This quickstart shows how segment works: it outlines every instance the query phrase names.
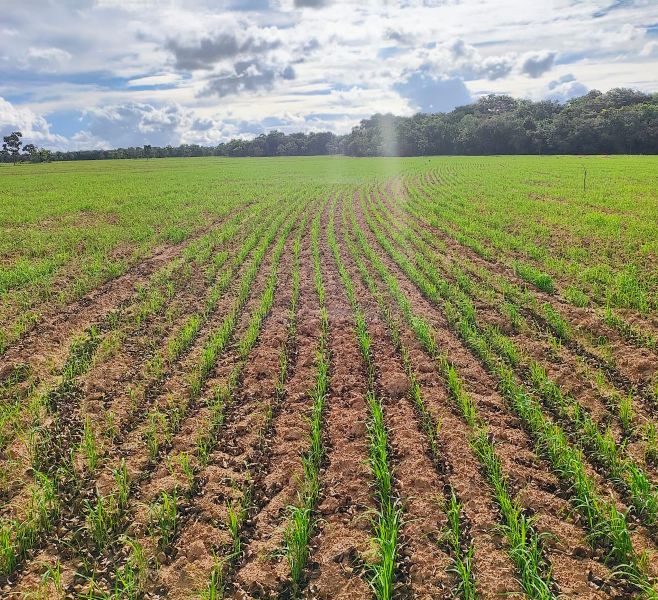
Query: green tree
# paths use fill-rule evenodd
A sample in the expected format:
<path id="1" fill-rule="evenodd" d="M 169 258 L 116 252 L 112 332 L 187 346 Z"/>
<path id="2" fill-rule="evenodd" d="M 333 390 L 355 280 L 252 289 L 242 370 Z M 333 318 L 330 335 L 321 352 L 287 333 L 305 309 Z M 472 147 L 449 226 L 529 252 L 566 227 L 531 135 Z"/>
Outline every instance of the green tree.
<path id="1" fill-rule="evenodd" d="M 19 158 L 22 143 L 21 139 L 23 134 L 19 131 L 16 131 L 3 138 L 3 154 L 10 156 L 13 161 L 14 166 Z"/>
<path id="2" fill-rule="evenodd" d="M 31 162 L 38 162 L 38 151 L 37 147 L 33 144 L 27 144 L 23 146 L 23 150 L 29 157 Z"/>

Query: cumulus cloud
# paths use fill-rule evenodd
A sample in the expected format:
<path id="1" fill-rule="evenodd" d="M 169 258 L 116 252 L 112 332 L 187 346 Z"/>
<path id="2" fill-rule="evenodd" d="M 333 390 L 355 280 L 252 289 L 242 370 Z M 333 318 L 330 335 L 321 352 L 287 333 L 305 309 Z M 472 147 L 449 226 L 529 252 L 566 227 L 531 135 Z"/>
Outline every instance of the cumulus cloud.
<path id="1" fill-rule="evenodd" d="M 81 123 L 82 129 L 71 138 L 70 147 L 102 148 L 123 147 L 147 144 L 162 146 L 186 143 L 214 144 L 227 139 L 237 133 L 237 129 L 218 117 L 200 117 L 193 111 L 174 103 L 159 105 L 147 103 L 130 103 L 93 108 L 84 113 Z"/>
<path id="2" fill-rule="evenodd" d="M 466 76 L 483 77 L 492 80 L 498 79 L 507 76 L 512 70 L 514 63 L 513 55 L 490 56 L 483 58 L 478 50 L 473 46 L 466 43 L 461 39 L 456 39 L 449 46 L 451 53 L 456 65 L 464 71 Z"/>
<path id="3" fill-rule="evenodd" d="M 175 144 L 179 136 L 178 131 L 186 117 L 185 113 L 179 106 L 173 105 L 157 107 L 150 104 L 136 103 L 93 108 L 86 112 L 83 121 L 83 134 L 89 138 L 107 142 L 107 145 L 128 146 L 134 144 L 150 143 L 156 145 Z"/>
<path id="4" fill-rule="evenodd" d="M 560 102 L 564 102 L 572 98 L 584 95 L 588 92 L 588 88 L 583 84 L 577 80 L 573 74 L 567 74 L 559 78 L 550 82 L 542 96 L 551 99 L 556 100 Z"/>
<path id="5" fill-rule="evenodd" d="M 597 32 L 597 37 L 605 47 L 613 47 L 626 45 L 632 42 L 642 40 L 646 32 L 646 27 L 638 27 L 630 23 L 625 23 L 618 28 L 607 28 Z"/>
<path id="6" fill-rule="evenodd" d="M 543 51 L 539 52 L 533 52 L 527 53 L 521 58 L 520 67 L 520 72 L 532 78 L 538 78 L 548 71 L 552 69 L 556 59 L 557 53 L 553 51 Z"/>
<path id="7" fill-rule="evenodd" d="M 422 61 L 421 68 L 433 71 L 436 76 L 449 74 L 454 77 L 460 77 L 464 79 L 474 79 L 485 78 L 491 80 L 503 78 L 510 74 L 515 65 L 515 58 L 514 54 L 495 55 L 483 57 L 476 47 L 467 43 L 461 38 L 460 38 L 438 44 L 431 48 L 421 50 L 420 55 Z"/>
<path id="8" fill-rule="evenodd" d="M 321 47 L 321 43 L 317 37 L 313 37 L 303 41 L 299 48 L 304 57 L 309 53 L 313 52 Z"/>
<path id="9" fill-rule="evenodd" d="M 483 59 L 480 64 L 478 71 L 479 75 L 484 77 L 489 80 L 494 80 L 503 78 L 507 76 L 512 72 L 514 65 L 513 57 L 507 56 L 493 56 Z"/>
<path id="10" fill-rule="evenodd" d="M 462 80 L 458 78 L 444 78 L 421 72 L 415 72 L 404 81 L 397 83 L 393 86 L 396 91 L 410 102 L 414 110 L 419 110 L 423 112 L 447 112 L 458 106 L 467 104 L 472 101 L 471 95 Z"/>
<path id="11" fill-rule="evenodd" d="M 261 90 L 271 89 L 278 80 L 291 80 L 295 78 L 295 70 L 291 65 L 283 66 L 270 64 L 254 59 L 250 59 L 236 62 L 231 70 L 221 72 L 209 78 L 200 95 L 205 96 L 216 95 L 221 97 L 244 92 L 255 92 Z"/>
<path id="12" fill-rule="evenodd" d="M 465 80 L 484 79 L 492 81 L 505 78 L 514 73 L 536 78 L 553 68 L 558 52 L 548 50 L 534 51 L 521 54 L 514 52 L 483 54 L 478 47 L 467 42 L 462 38 L 455 38 L 437 43 L 429 44 L 414 51 L 415 63 L 413 67 L 432 71 L 437 76 L 449 76 L 461 78 Z M 411 43 L 411 34 L 403 29 L 394 29 L 386 32 L 384 37 L 400 40 L 401 44 Z"/>
<path id="13" fill-rule="evenodd" d="M 44 117 L 35 113 L 28 108 L 15 106 L 0 96 L 0 135 L 7 135 L 13 131 L 18 130 L 22 132 L 26 143 L 46 144 L 50 146 L 59 146 L 65 143 L 65 138 L 55 134 L 50 131 L 50 125 Z"/>

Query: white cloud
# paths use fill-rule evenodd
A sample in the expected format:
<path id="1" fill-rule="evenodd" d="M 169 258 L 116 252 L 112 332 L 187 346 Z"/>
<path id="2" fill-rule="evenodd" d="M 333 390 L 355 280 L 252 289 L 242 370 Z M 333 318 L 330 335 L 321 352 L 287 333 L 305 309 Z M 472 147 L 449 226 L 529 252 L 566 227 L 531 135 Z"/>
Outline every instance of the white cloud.
<path id="1" fill-rule="evenodd" d="M 462 80 L 457 78 L 445 78 L 433 76 L 422 72 L 417 72 L 409 76 L 405 81 L 398 83 L 394 86 L 399 93 L 410 101 L 413 109 L 425 112 L 447 112 L 458 106 L 467 104 L 472 101 L 472 96 Z"/>
<path id="2" fill-rule="evenodd" d="M 181 81 L 181 77 L 175 73 L 168 73 L 164 74 L 141 77 L 129 80 L 127 84 L 129 87 L 133 87 L 171 85 L 175 84 Z"/>
<path id="3" fill-rule="evenodd" d="M 583 95 L 588 91 L 587 87 L 580 82 L 571 74 L 566 74 L 558 79 L 549 82 L 546 89 L 542 95 L 544 97 L 563 102 L 572 98 Z"/>
<path id="4" fill-rule="evenodd" d="M 499 55 L 491 55 L 484 58 L 476 47 L 467 43 L 460 37 L 448 43 L 438 47 L 431 53 L 436 55 L 438 69 L 449 71 L 455 76 L 460 75 L 468 79 L 483 77 L 492 80 L 507 76 L 512 71 L 515 58 L 513 54 Z"/>
<path id="5" fill-rule="evenodd" d="M 105 141 L 110 146 L 118 146 L 141 145 L 148 143 L 163 146 L 178 143 L 181 125 L 185 124 L 189 127 L 192 123 L 192 119 L 189 114 L 177 105 L 173 105 L 157 107 L 149 104 L 132 103 L 124 105 L 114 105 L 91 109 L 84 115 L 84 133 L 94 139 Z"/>
<path id="6" fill-rule="evenodd" d="M 55 47 L 29 47 L 25 57 L 25 67 L 42 71 L 56 71 L 71 60 L 72 56 L 69 52 Z"/>
<path id="7" fill-rule="evenodd" d="M 49 124 L 44 117 L 36 114 L 28 108 L 24 107 L 17 107 L 0 96 L 0 134 L 6 135 L 12 131 L 18 130 L 22 132 L 24 136 L 24 142 L 29 143 L 53 145 L 62 145 L 66 143 L 66 138 L 51 133 Z"/>
<path id="8" fill-rule="evenodd" d="M 241 131 L 235 119 L 227 119 L 218 115 L 203 117 L 196 112 L 174 103 L 159 105 L 144 103 L 131 103 L 122 105 L 112 105 L 94 108 L 86 112 L 82 120 L 83 129 L 72 137 L 72 147 L 112 148 L 116 147 L 139 146 L 146 144 L 161 146 L 189 143 L 213 145 L 239 135 Z"/>

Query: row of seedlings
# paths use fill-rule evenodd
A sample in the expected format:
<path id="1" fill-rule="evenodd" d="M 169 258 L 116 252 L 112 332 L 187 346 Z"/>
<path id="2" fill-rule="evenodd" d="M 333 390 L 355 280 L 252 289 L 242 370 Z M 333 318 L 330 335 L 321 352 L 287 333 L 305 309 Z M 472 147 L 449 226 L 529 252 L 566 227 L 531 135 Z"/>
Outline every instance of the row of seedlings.
<path id="1" fill-rule="evenodd" d="M 53 385 L 43 385 L 34 389 L 30 397 L 23 402 L 22 421 L 32 423 L 32 433 L 28 430 L 26 437 L 30 439 L 42 422 L 51 415 L 54 405 L 53 400 L 67 395 L 67 391 L 80 387 L 74 379 L 84 376 L 91 366 L 98 367 L 104 360 L 116 353 L 122 339 L 135 336 L 143 330 L 150 320 L 160 313 L 170 304 L 178 289 L 182 288 L 189 281 L 194 262 L 200 264 L 193 254 L 186 252 L 184 257 L 173 261 L 155 273 L 148 284 L 137 291 L 135 301 L 110 313 L 100 324 L 89 327 L 81 336 L 74 338 L 69 351 L 69 356 L 60 371 L 59 381 Z M 226 223 L 226 228 L 219 234 L 215 230 L 193 244 L 194 248 L 203 249 L 206 255 L 230 241 L 236 234 L 240 219 L 238 215 Z M 9 434 L 5 431 L 3 439 L 8 440 Z M 85 353 L 83 359 L 77 357 L 81 352 Z M 12 424 L 18 425 L 16 417 Z"/>
<path id="2" fill-rule="evenodd" d="M 389 463 L 388 435 L 385 426 L 383 408 L 377 390 L 377 370 L 371 351 L 372 342 L 364 313 L 359 304 L 352 279 L 341 258 L 334 231 L 334 217 L 337 196 L 331 206 L 327 231 L 327 241 L 333 256 L 353 314 L 358 342 L 366 372 L 367 382 L 366 401 L 371 415 L 367 427 L 370 444 L 369 453 L 369 462 L 371 471 L 376 483 L 376 491 L 378 510 L 373 522 L 374 532 L 374 540 L 377 550 L 377 560 L 370 565 L 370 584 L 377 599 L 389 599 L 393 596 L 399 547 L 398 539 L 402 516 L 399 502 L 394 489 L 394 479 Z"/>
<path id="3" fill-rule="evenodd" d="M 253 504 L 254 485 L 253 474 L 247 471 L 244 484 L 239 485 L 242 497 L 240 501 L 227 501 L 227 520 L 225 525 L 232 539 L 231 548 L 227 551 L 221 548 L 215 556 L 215 560 L 207 585 L 200 593 L 203 598 L 217 598 L 223 596 L 229 572 L 233 570 L 243 552 L 242 528 Z M 235 405 L 235 396 L 240 387 L 242 374 L 250 353 L 258 338 L 262 323 L 270 309 L 274 298 L 274 292 L 278 283 L 277 265 L 290 229 L 288 226 L 287 232 L 276 250 L 277 258 L 269 278 L 260 306 L 252 316 L 245 334 L 238 344 L 238 359 L 225 381 L 213 390 L 213 402 L 221 406 L 223 416 L 227 409 Z M 274 392 L 274 407 L 270 404 L 264 414 L 264 423 L 257 434 L 258 444 L 257 452 L 265 453 L 265 442 L 277 405 L 283 401 L 285 392 L 284 387 L 287 379 L 295 344 L 297 309 L 299 298 L 299 262 L 300 240 L 305 228 L 305 218 L 303 218 L 293 244 L 293 263 L 291 304 L 288 313 L 287 335 L 279 352 L 279 369 Z M 211 458 L 211 454 L 218 441 L 216 428 L 212 431 L 200 431 L 197 437 L 197 455 L 202 457 L 202 466 L 207 466 Z"/>
<path id="4" fill-rule="evenodd" d="M 408 260 L 406 256 L 392 245 L 370 217 L 366 215 L 368 226 L 384 250 L 428 299 L 443 310 L 450 324 L 486 367 L 498 380 L 503 395 L 529 431 L 542 454 L 547 457 L 555 472 L 570 488 L 571 503 L 581 513 L 589 529 L 591 542 L 605 549 L 607 559 L 616 569 L 616 574 L 631 586 L 649 597 L 658 597 L 641 555 L 634 548 L 625 515 L 618 510 L 614 503 L 604 498 L 597 492 L 595 483 L 587 473 L 580 452 L 571 445 L 562 429 L 547 418 L 538 403 L 516 379 L 514 371 L 498 358 L 486 339 L 474 325 L 472 304 L 462 312 L 462 308 L 443 298 L 434 284 Z"/>
<path id="5" fill-rule="evenodd" d="M 321 271 L 320 252 L 319 247 L 320 213 L 312 221 L 310 233 L 314 275 L 314 285 L 320 309 L 320 335 L 315 361 L 316 376 L 314 387 L 307 393 L 312 404 L 310 421 L 309 442 L 308 449 L 302 457 L 303 477 L 298 495 L 297 503 L 289 507 L 288 524 L 284 534 L 284 548 L 290 571 L 290 592 L 293 597 L 298 596 L 305 582 L 304 578 L 310 552 L 310 542 L 314 534 L 317 518 L 316 509 L 321 489 L 320 472 L 325 454 L 325 448 L 322 431 L 324 408 L 329 388 L 331 356 L 328 346 L 329 336 L 329 319 L 326 304 L 326 294 Z"/>
<path id="6" fill-rule="evenodd" d="M 400 287 L 398 281 L 371 247 L 352 212 L 351 216 L 352 230 L 363 252 L 382 280 L 390 297 L 394 299 L 405 320 L 425 350 L 436 363 L 438 369 L 460 414 L 471 430 L 470 445 L 480 461 L 484 472 L 492 487 L 492 495 L 501 512 L 501 528 L 506 538 L 508 554 L 518 568 L 522 587 L 530 598 L 544 600 L 556 597 L 555 585 L 551 578 L 550 567 L 542 550 L 541 538 L 521 505 L 513 498 L 508 480 L 503 471 L 501 461 L 496 452 L 495 444 L 488 433 L 486 425 L 479 416 L 476 404 L 466 391 L 456 368 L 438 345 L 434 331 L 428 322 L 414 312 L 410 302 Z"/>
<path id="7" fill-rule="evenodd" d="M 205 344 L 198 360 L 191 366 L 188 378 L 188 394 L 179 402 L 172 404 L 168 403 L 164 410 L 150 413 L 159 417 L 150 419 L 150 425 L 144 433 L 149 456 L 148 465 L 154 465 L 161 456 L 171 448 L 175 435 L 181 428 L 186 417 L 197 410 L 204 384 L 211 374 L 218 359 L 228 348 L 231 343 L 236 326 L 249 297 L 251 288 L 269 247 L 276 240 L 272 259 L 274 270 L 278 266 L 284 243 L 294 223 L 288 210 L 273 223 L 260 243 L 239 283 L 237 296 L 220 326 L 213 330 Z M 159 496 L 149 507 L 149 533 L 160 553 L 170 548 L 178 533 L 181 522 L 183 499 L 187 502 L 198 492 L 203 469 L 224 422 L 228 398 L 216 389 L 207 399 L 209 414 L 205 427 L 198 431 L 194 453 L 180 453 L 177 466 L 182 473 L 185 485 L 161 492 Z M 112 516 L 108 539 L 114 543 L 121 542 L 125 547 L 125 541 L 121 536 L 122 531 L 130 524 L 132 512 L 139 503 L 122 510 L 116 499 L 120 494 L 120 487 L 115 487 L 112 492 L 103 497 L 102 503 L 114 509 L 105 513 Z M 255 339 L 273 298 L 271 280 L 263 292 L 258 308 L 252 316 L 244 339 Z M 110 578 L 114 593 L 127 594 L 129 590 L 123 590 L 124 581 L 121 576 L 126 564 L 121 564 Z M 132 492 L 148 475 L 148 471 L 143 471 L 141 476 L 130 481 L 129 485 Z M 88 525 L 92 524 L 94 520 L 88 512 Z M 287 218 L 287 223 L 281 230 L 281 225 Z M 95 572 L 91 569 L 89 573 L 92 578 Z M 154 558 L 147 554 L 153 563 Z"/>
<path id="8" fill-rule="evenodd" d="M 640 518 L 649 526 L 654 526 L 658 517 L 658 492 L 641 467 L 625 453 L 625 449 L 617 444 L 610 430 L 601 431 L 599 426 L 575 398 L 565 395 L 557 384 L 548 377 L 546 370 L 540 363 L 530 357 L 509 338 L 492 326 L 478 326 L 476 310 L 467 295 L 456 286 L 443 279 L 428 258 L 428 248 L 417 244 L 420 253 L 416 255 L 416 264 L 435 287 L 441 297 L 460 309 L 463 315 L 486 339 L 491 348 L 512 367 L 551 411 L 561 423 L 565 423 L 573 441 L 586 452 L 596 465 L 600 465 L 601 471 L 623 490 Z M 402 246 L 404 240 L 397 234 L 389 230 L 389 234 Z"/>
<path id="9" fill-rule="evenodd" d="M 170 376 L 176 365 L 187 355 L 204 328 L 214 316 L 219 302 L 223 297 L 247 259 L 261 240 L 261 235 L 257 230 L 259 221 L 256 217 L 248 226 L 246 230 L 242 229 L 230 236 L 235 239 L 241 232 L 244 236 L 239 248 L 227 266 L 229 252 L 223 251 L 213 256 L 211 265 L 205 271 L 205 277 L 209 284 L 200 309 L 187 317 L 180 326 L 176 327 L 166 342 L 147 360 L 141 373 L 139 383 L 133 382 L 128 391 L 130 399 L 127 414 L 115 414 L 112 410 L 107 410 L 104 425 L 104 434 L 114 446 L 121 444 L 129 433 L 147 416 L 153 425 L 159 418 L 157 414 L 148 411 L 152 401 L 162 389 L 164 383 Z M 152 456 L 157 454 L 159 444 L 155 428 L 151 428 L 152 435 L 147 436 L 146 441 Z M 89 468 L 92 473 L 98 469 Z"/>
<path id="10" fill-rule="evenodd" d="M 399 324 L 392 311 L 388 298 L 379 287 L 364 261 L 363 257 L 348 228 L 346 212 L 347 204 L 344 204 L 342 229 L 344 238 L 350 254 L 356 265 L 363 282 L 375 299 L 379 311 L 385 323 L 410 383 L 408 395 L 413 404 L 419 419 L 419 428 L 425 435 L 433 461 L 439 470 L 445 470 L 438 432 L 440 427 L 426 405 L 410 352 L 402 340 Z M 457 582 L 454 591 L 455 596 L 464 600 L 476 600 L 477 590 L 473 568 L 474 547 L 463 518 L 463 507 L 455 491 L 449 483 L 443 489 L 443 504 L 446 510 L 448 527 L 444 534 L 444 539 L 448 546 L 453 564 L 452 571 L 457 575 Z"/>
<path id="11" fill-rule="evenodd" d="M 457 301 L 464 302 L 465 295 L 476 296 L 481 300 L 493 303 L 495 299 L 493 292 L 486 284 L 476 283 L 471 280 L 469 276 L 457 267 L 450 268 L 444 265 L 442 257 L 433 250 L 428 243 L 414 235 L 405 235 L 392 231 L 391 225 L 380 215 L 373 211 L 375 218 L 388 233 L 400 246 L 406 243 L 416 247 L 419 254 L 413 257 L 420 268 L 426 269 L 428 277 L 437 279 L 433 280 L 439 290 L 447 289 Z M 617 413 L 622 431 L 625 435 L 624 439 L 628 439 L 634 428 L 633 423 L 637 416 L 634 411 L 631 395 L 623 396 L 612 387 L 613 398 L 604 398 L 604 402 Z M 510 306 L 504 302 L 496 306 L 502 317 L 510 321 L 514 330 L 521 330 L 525 324 L 525 319 Z M 437 278 L 435 265 L 440 265 L 443 271 L 450 271 L 455 282 L 454 286 L 448 286 Z M 570 328 L 559 314 L 553 314 L 553 322 L 563 330 Z M 645 431 L 645 437 L 649 437 L 652 422 L 649 418 Z M 542 333 L 541 326 L 534 324 L 535 333 Z M 651 455 L 651 444 L 649 438 L 646 445 Z M 554 312 L 549 304 L 545 309 Z M 495 333 L 492 328 L 488 326 L 488 332 Z M 605 379 L 598 387 L 605 387 Z M 526 370 L 530 372 L 530 364 Z M 486 292 L 492 292 L 489 297 Z"/>
<path id="12" fill-rule="evenodd" d="M 575 352 L 589 362 L 597 364 L 605 376 L 620 384 L 627 395 L 637 392 L 639 396 L 648 401 L 648 408 L 652 408 L 658 395 L 651 382 L 633 383 L 616 365 L 612 348 L 606 336 L 589 332 L 583 333 L 578 332 L 571 327 L 559 309 L 556 309 L 552 302 L 538 303 L 537 297 L 529 291 L 511 283 L 501 276 L 493 275 L 485 269 L 472 266 L 468 260 L 463 260 L 462 264 L 481 280 L 504 296 L 509 303 L 531 317 L 539 326 L 547 328 L 555 338 L 551 340 L 554 346 L 558 346 L 564 343 Z M 415 208 L 407 203 L 404 208 L 419 221 L 421 225 L 413 229 L 430 246 L 435 245 L 437 239 L 422 228 L 422 224 L 428 223 L 435 227 L 440 227 L 440 221 L 426 209 Z M 622 321 L 618 317 L 614 317 L 612 312 L 608 307 L 601 322 L 610 325 L 609 321 Z M 627 340 L 633 343 L 642 338 L 651 339 L 650 333 L 644 336 L 638 334 Z M 618 413 L 623 414 L 625 398 L 617 398 L 619 404 Z M 539 272 L 533 279 L 540 288 L 543 275 Z M 655 352 L 655 348 L 649 342 L 645 347 Z M 514 308 L 507 306 L 514 312 Z"/>

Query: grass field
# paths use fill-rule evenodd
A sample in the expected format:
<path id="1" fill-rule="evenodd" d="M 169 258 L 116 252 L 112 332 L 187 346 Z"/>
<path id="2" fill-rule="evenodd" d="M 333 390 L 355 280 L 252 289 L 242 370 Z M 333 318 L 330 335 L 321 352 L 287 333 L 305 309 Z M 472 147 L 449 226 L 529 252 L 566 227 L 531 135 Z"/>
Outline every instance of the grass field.
<path id="1" fill-rule="evenodd" d="M 658 598 L 658 157 L 535 157 L 177 159 L 0 166 L 0 595 L 4 598 L 315 598 L 330 599 L 397 598 Z"/>

